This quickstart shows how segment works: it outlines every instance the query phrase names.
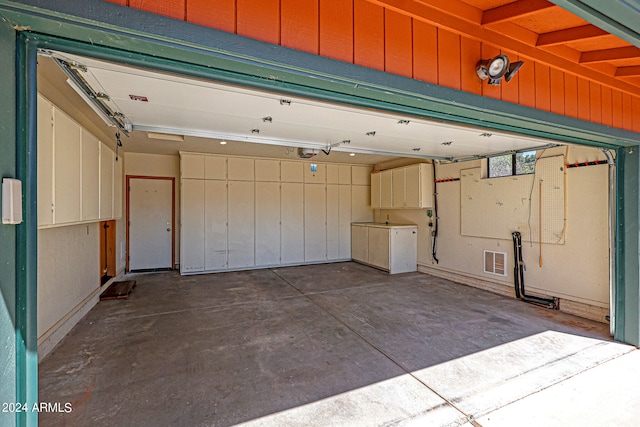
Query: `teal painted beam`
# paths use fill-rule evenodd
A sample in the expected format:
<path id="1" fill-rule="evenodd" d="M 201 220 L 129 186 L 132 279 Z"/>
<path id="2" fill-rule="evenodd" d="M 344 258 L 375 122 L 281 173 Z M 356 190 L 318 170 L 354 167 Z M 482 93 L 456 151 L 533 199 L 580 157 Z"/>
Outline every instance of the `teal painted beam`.
<path id="1" fill-rule="evenodd" d="M 640 231 L 639 223 L 640 211 L 640 181 L 639 177 L 640 165 L 640 147 L 618 149 L 616 158 L 617 166 L 617 183 L 618 189 L 616 226 L 617 224 L 616 267 L 616 328 L 614 338 L 640 347 L 640 268 L 639 253 L 640 245 L 639 241 Z"/>
<path id="2" fill-rule="evenodd" d="M 17 358 L 16 351 L 16 246 L 16 225 L 4 225 L 0 223 L 0 402 L 17 402 L 16 372 L 22 364 Z M 0 178 L 16 178 L 16 154 L 15 139 L 16 131 L 15 60 L 16 32 L 4 22 L 0 22 L 0 77 L 0 123 Z M 16 425 L 16 413 L 0 412 L 0 425 L 11 427 Z"/>
<path id="3" fill-rule="evenodd" d="M 16 380 L 17 401 L 26 404 L 28 410 L 38 402 L 37 310 L 37 274 L 38 270 L 37 255 L 37 136 L 37 46 L 25 36 L 19 36 L 17 41 L 16 56 L 16 113 L 17 117 L 16 148 L 16 177 L 22 181 L 23 197 L 23 222 L 16 227 L 16 349 L 18 366 Z M 17 426 L 37 426 L 38 412 L 27 411 L 17 413 Z"/>

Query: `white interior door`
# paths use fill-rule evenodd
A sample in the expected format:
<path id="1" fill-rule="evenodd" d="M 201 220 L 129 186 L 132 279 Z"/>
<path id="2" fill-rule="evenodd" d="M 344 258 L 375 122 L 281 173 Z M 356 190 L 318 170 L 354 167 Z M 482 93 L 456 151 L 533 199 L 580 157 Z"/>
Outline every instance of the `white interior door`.
<path id="1" fill-rule="evenodd" d="M 130 182 L 129 197 L 129 218 L 130 222 L 129 231 L 129 270 L 167 269 L 172 268 L 172 247 L 173 225 L 172 220 L 173 190 L 172 181 L 167 179 L 156 179 L 132 178 Z"/>

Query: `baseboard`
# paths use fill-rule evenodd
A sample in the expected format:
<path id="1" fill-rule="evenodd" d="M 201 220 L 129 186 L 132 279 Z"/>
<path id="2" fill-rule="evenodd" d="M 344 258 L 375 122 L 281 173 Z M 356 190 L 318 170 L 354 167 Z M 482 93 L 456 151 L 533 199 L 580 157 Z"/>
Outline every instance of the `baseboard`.
<path id="1" fill-rule="evenodd" d="M 93 291 L 81 302 L 70 311 L 38 338 L 38 360 L 42 361 L 55 347 L 72 329 L 99 301 L 100 294 L 113 282 L 120 279 L 123 275 L 124 269 L 118 273 L 116 277 L 112 278 L 103 285 Z"/>
<path id="2" fill-rule="evenodd" d="M 513 286 L 508 286 L 503 283 L 494 282 L 474 276 L 441 268 L 424 265 L 419 265 L 417 271 L 450 280 L 454 282 L 481 289 L 508 297 L 515 298 Z M 583 302 L 572 300 L 565 297 L 559 297 L 559 311 L 578 316 L 584 318 L 608 324 L 609 308 L 597 306 Z M 546 297 L 555 297 L 552 295 L 548 295 L 536 294 L 537 296 Z"/>

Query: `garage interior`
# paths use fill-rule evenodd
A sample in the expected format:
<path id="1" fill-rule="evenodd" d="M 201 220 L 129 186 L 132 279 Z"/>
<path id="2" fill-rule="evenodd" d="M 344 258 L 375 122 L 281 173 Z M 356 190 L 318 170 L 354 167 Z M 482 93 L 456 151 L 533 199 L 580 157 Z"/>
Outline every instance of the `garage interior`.
<path id="1" fill-rule="evenodd" d="M 38 323 L 41 400 L 73 402 L 75 422 L 103 426 L 123 423 L 215 425 L 296 423 L 314 418 L 319 424 L 369 420 L 381 424 L 416 421 L 436 425 L 459 425 L 481 418 L 480 425 L 496 425 L 520 399 L 574 377 L 608 361 L 627 361 L 634 348 L 610 340 L 610 167 L 604 150 L 272 93 L 106 62 L 59 52 L 41 51 L 38 67 L 39 221 Z M 543 309 L 514 299 L 514 231 L 521 232 L 527 292 L 553 301 L 558 310 Z M 413 267 L 392 275 L 373 267 L 393 270 L 389 248 L 395 225 L 413 225 L 411 246 Z M 488 157 L 535 153 L 534 172 L 489 178 Z M 136 287 L 127 300 L 97 302 L 101 291 L 119 279 L 136 279 Z M 69 414 L 40 414 L 43 426 L 70 420 Z M 91 90 L 88 94 L 70 80 L 79 75 Z M 410 201 L 410 185 L 418 186 L 417 199 Z M 469 382 L 451 383 L 465 372 Z M 108 126 L 109 114 L 123 129 Z M 540 358 L 539 347 L 548 350 L 548 359 Z M 192 406 L 186 416 L 181 405 Z"/>

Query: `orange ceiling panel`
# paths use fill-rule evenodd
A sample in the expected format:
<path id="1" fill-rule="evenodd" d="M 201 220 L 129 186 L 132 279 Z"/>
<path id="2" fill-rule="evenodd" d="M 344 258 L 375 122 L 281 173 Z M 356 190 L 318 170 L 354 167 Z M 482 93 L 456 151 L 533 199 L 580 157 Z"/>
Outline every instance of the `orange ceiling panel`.
<path id="1" fill-rule="evenodd" d="M 565 28 L 582 26 L 589 23 L 582 19 L 559 7 L 554 7 L 542 10 L 533 14 L 513 19 L 512 22 L 531 31 L 540 34 L 565 29 Z"/>

